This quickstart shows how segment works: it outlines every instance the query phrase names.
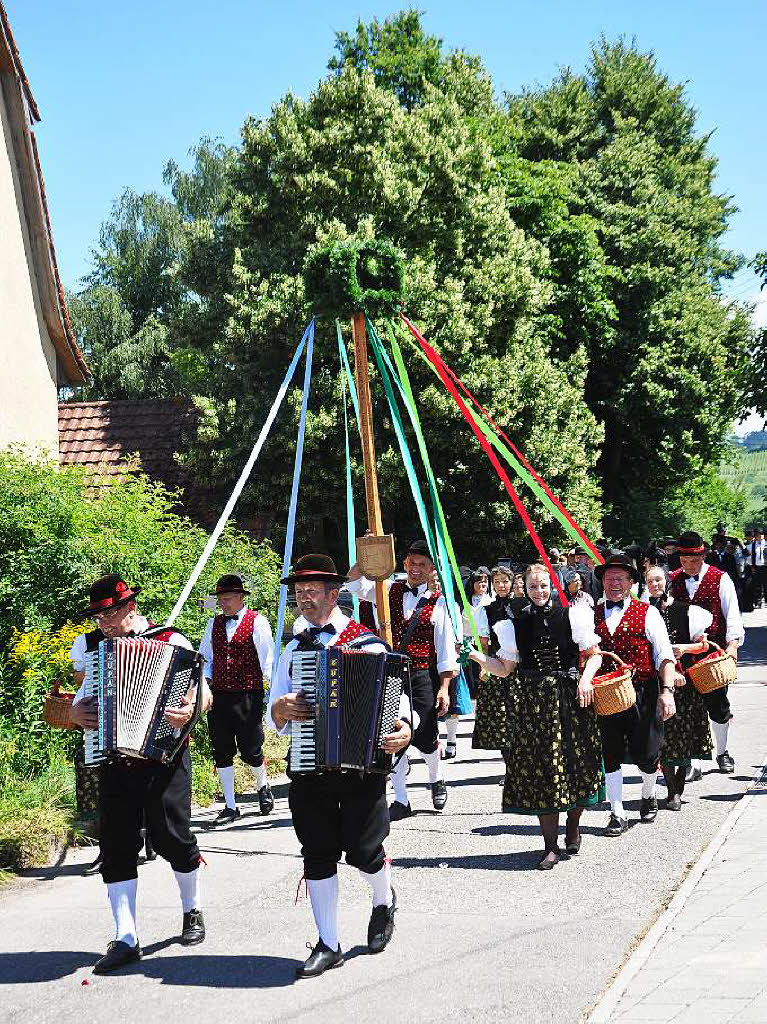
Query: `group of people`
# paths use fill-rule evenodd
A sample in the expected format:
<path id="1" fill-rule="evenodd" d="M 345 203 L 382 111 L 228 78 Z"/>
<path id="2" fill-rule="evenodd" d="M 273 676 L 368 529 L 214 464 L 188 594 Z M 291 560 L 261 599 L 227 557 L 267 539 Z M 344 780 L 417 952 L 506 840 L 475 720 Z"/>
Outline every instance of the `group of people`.
<path id="1" fill-rule="evenodd" d="M 689 531 L 676 540 L 677 569 L 659 557 L 640 567 L 624 552 L 609 552 L 599 565 L 587 550 L 573 553 L 573 565 L 531 563 L 518 572 L 505 564 L 467 574 L 468 599 L 463 620 L 441 592 L 428 547 L 421 539 L 408 545 L 401 575 L 388 590 L 393 649 L 409 657 L 411 685 L 382 748 L 393 757 L 391 804 L 384 775 L 354 771 L 305 771 L 291 778 L 289 801 L 318 936 L 309 958 L 296 970 L 299 977 L 315 977 L 343 962 L 338 925 L 338 863 L 342 855 L 368 882 L 373 899 L 367 937 L 369 952 L 380 953 L 392 938 L 397 900 L 384 847 L 391 825 L 413 814 L 408 792 L 409 750 L 418 751 L 426 763 L 433 809 L 441 813 L 449 802 L 444 763 L 455 756 L 458 717 L 469 711 L 467 676 L 477 697 L 473 747 L 501 751 L 506 764 L 502 810 L 538 816 L 544 845 L 538 868 L 550 871 L 563 857 L 578 855 L 582 839 L 579 822 L 584 807 L 609 800 L 608 836 L 620 836 L 629 827 L 623 803 L 623 763 L 636 764 L 642 775 L 641 821 L 651 824 L 658 815 L 657 778 L 662 767 L 670 810 L 679 811 L 688 771 L 712 753 L 710 719 L 719 770 L 730 774 L 735 766 L 727 748 L 731 712 L 726 687 L 703 696 L 686 680 L 688 668 L 714 641 L 736 659 L 744 634 L 734 582 L 726 572 L 706 561 L 702 537 Z M 225 805 L 213 826 L 226 826 L 237 819 L 233 763 L 235 751 L 254 769 L 260 810 L 267 815 L 275 804 L 263 766 L 263 720 L 280 735 L 315 714 L 305 694 L 291 684 L 295 653 L 334 647 L 379 653 L 387 648 L 377 632 L 376 587 L 355 565 L 343 575 L 326 554 L 308 554 L 282 582 L 294 589 L 298 618 L 275 667 L 269 623 L 244 603 L 248 592 L 239 575 L 222 576 L 215 590 L 221 611 L 208 622 L 200 649 L 205 664 L 200 684 Z M 104 974 L 141 958 L 136 925 L 137 864 L 144 824 L 157 852 L 173 866 L 183 906 L 182 941 L 193 945 L 206 937 L 199 896 L 199 851 L 192 829 L 189 751 L 169 765 L 114 757 L 101 766 L 100 827 L 101 869 L 115 920 L 115 939 L 93 969 Z M 154 626 L 139 614 L 136 602 L 140 589 L 113 575 L 93 583 L 88 611 L 98 627 L 77 639 L 70 655 L 77 673 L 82 673 L 85 652 L 109 636 L 150 636 L 189 647 L 183 635 Z M 632 707 L 606 717 L 594 714 L 594 687 L 612 657 L 631 666 L 636 699 Z M 75 724 L 92 729 L 96 708 L 79 692 L 72 712 Z M 189 720 L 195 695 L 190 693 L 165 716 L 175 728 Z M 357 596 L 360 610 L 358 623 L 339 604 L 343 591 Z M 560 845 L 560 816 L 565 815 L 564 849 Z M 446 743 L 440 740 L 440 720 L 446 720 Z"/>

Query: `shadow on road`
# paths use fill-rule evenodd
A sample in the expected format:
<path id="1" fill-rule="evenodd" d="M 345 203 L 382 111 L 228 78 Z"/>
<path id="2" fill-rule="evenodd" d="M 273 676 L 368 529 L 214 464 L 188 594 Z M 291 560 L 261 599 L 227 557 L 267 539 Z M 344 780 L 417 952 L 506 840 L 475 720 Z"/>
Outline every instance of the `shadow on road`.
<path id="1" fill-rule="evenodd" d="M 91 966 L 102 956 L 103 952 L 54 950 L 42 952 L 38 951 L 11 953 L 4 954 L 0 960 L 0 984 L 10 984 L 41 983 L 59 979 L 70 975 L 81 968 Z"/>

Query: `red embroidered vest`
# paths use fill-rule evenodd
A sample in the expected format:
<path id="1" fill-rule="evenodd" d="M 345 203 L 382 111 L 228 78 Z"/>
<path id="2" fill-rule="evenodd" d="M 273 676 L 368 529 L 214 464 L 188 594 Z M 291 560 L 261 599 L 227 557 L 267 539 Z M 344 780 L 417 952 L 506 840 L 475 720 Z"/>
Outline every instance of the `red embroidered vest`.
<path id="1" fill-rule="evenodd" d="M 723 572 L 715 567 L 709 565 L 698 585 L 694 597 L 690 599 L 686 586 L 685 575 L 682 569 L 675 570 L 671 577 L 671 593 L 675 601 L 682 603 L 696 605 L 709 611 L 713 617 L 712 625 L 707 631 L 707 636 L 722 647 L 726 647 L 726 621 L 722 609 L 719 588 L 720 582 Z"/>
<path id="2" fill-rule="evenodd" d="M 369 635 L 372 641 L 379 638 L 368 627 L 359 623 L 352 619 L 350 619 L 346 626 L 342 631 L 335 646 L 341 647 L 365 635 Z"/>
<path id="3" fill-rule="evenodd" d="M 257 613 L 248 607 L 242 617 L 231 639 L 227 639 L 225 619 L 224 615 L 217 615 L 214 619 L 212 633 L 213 665 L 213 674 L 212 687 L 214 691 L 242 692 L 261 689 L 263 685 L 263 674 L 258 655 L 252 636 L 253 626 Z"/>
<path id="4" fill-rule="evenodd" d="M 651 645 L 645 634 L 645 623 L 648 605 L 631 597 L 629 604 L 613 634 L 609 632 L 605 618 L 605 605 L 600 603 L 595 610 L 595 630 L 600 639 L 601 650 L 612 652 L 634 668 L 636 681 L 642 682 L 655 678 L 655 671 Z"/>
<path id="5" fill-rule="evenodd" d="M 436 669 L 437 658 L 434 640 L 434 627 L 432 621 L 433 611 L 439 597 L 433 594 L 414 614 L 418 614 L 419 620 L 412 633 L 405 652 L 410 656 L 412 669 L 418 671 Z M 392 632 L 395 651 L 399 650 L 409 623 L 404 617 L 403 603 L 405 591 L 405 583 L 398 581 L 391 585 L 389 593 L 389 601 L 392 624 Z"/>

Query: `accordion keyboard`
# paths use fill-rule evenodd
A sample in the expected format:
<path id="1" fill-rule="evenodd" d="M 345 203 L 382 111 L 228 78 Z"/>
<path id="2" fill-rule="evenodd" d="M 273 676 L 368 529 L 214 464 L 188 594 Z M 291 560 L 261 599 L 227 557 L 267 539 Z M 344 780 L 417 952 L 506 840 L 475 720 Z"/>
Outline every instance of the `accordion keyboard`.
<path id="1" fill-rule="evenodd" d="M 173 682 L 168 692 L 166 708 L 172 709 L 180 706 L 182 698 L 186 695 L 192 680 L 192 668 L 178 671 L 173 678 Z M 177 735 L 177 731 L 163 717 L 157 729 L 154 739 L 155 745 L 171 736 Z"/>
<path id="2" fill-rule="evenodd" d="M 291 721 L 291 743 L 289 765 L 290 770 L 297 773 L 315 771 L 317 764 L 317 752 L 315 718 L 304 721 Z M 313 709 L 316 704 L 316 657 L 314 652 L 297 652 L 292 657 L 292 692 L 296 694 L 302 691 L 307 702 Z"/>
<path id="3" fill-rule="evenodd" d="M 85 671 L 83 683 L 83 699 L 98 697 L 98 650 L 86 653 L 85 660 Z M 95 729 L 83 729 L 84 751 L 84 763 L 89 766 L 97 764 L 105 759 L 103 748 L 100 744 L 98 725 Z"/>

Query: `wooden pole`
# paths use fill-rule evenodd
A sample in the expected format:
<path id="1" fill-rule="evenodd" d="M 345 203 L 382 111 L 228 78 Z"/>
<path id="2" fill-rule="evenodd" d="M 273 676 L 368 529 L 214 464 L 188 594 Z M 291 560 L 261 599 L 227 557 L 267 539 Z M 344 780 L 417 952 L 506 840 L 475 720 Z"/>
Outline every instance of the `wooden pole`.
<path id="1" fill-rule="evenodd" d="M 368 526 L 369 532 L 376 536 L 383 536 L 383 530 L 378 491 L 375 448 L 369 380 L 366 331 L 364 314 L 358 313 L 352 317 L 352 331 L 354 343 L 355 363 L 355 374 L 360 412 L 360 421 Z M 384 581 L 376 580 L 376 602 L 380 637 L 386 642 L 392 645 L 392 635 L 388 597 L 388 584 Z"/>

